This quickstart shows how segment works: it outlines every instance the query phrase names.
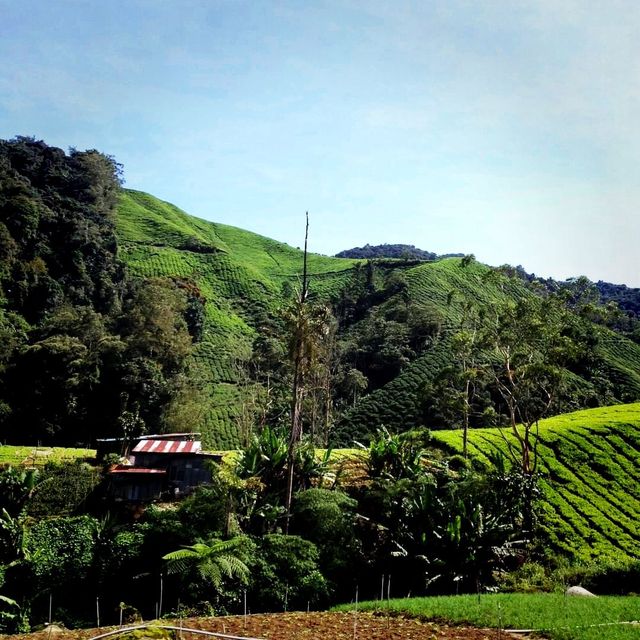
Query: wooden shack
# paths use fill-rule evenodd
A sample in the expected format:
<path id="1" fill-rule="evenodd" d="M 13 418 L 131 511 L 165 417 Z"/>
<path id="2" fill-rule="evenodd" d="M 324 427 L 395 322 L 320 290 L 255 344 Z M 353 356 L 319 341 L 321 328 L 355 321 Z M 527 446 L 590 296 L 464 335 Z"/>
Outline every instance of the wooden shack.
<path id="1" fill-rule="evenodd" d="M 161 469 L 138 468 L 127 465 L 116 465 L 109 472 L 109 495 L 117 501 L 140 502 L 148 502 L 160 499 L 163 493 L 167 491 L 166 471 Z"/>
<path id="2" fill-rule="evenodd" d="M 110 480 L 110 493 L 116 500 L 137 501 L 149 501 L 161 499 L 174 499 L 189 494 L 195 487 L 211 482 L 211 463 L 219 461 L 221 456 L 202 451 L 201 441 L 190 439 L 193 434 L 168 434 L 157 436 L 147 436 L 139 438 L 128 458 L 128 464 L 115 465 L 109 472 Z"/>
<path id="3" fill-rule="evenodd" d="M 211 482 L 211 473 L 209 465 L 214 456 L 202 452 L 200 441 L 177 440 L 156 440 L 146 439 L 140 441 L 134 448 L 130 457 L 131 462 L 137 467 L 148 468 L 160 468 L 166 470 L 168 482 L 177 495 L 186 493 L 193 487 Z"/>

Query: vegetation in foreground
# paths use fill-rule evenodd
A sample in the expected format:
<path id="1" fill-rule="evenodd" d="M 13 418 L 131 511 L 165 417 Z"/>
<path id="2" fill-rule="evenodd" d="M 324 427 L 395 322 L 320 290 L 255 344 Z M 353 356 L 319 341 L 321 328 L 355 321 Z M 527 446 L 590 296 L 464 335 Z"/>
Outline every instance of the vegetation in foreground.
<path id="1" fill-rule="evenodd" d="M 628 593 L 636 589 L 640 564 L 630 548 L 611 538 L 596 546 L 577 529 L 570 541 L 577 553 L 568 553 L 569 546 L 558 547 L 555 520 L 546 520 L 548 499 L 540 492 L 538 478 L 509 469 L 507 456 L 488 453 L 483 466 L 429 447 L 434 442 L 426 431 L 397 435 L 382 431 L 366 451 L 319 457 L 308 439 L 296 451 L 292 516 L 287 519 L 286 500 L 288 442 L 285 434 L 267 428 L 216 470 L 215 481 L 177 504 L 151 506 L 135 521 L 127 510 L 105 501 L 100 489 L 99 471 L 81 463 L 30 470 L 8 469 L 0 473 L 1 593 L 16 603 L 0 602 L 0 625 L 6 629 L 24 629 L 46 619 L 51 595 L 54 618 L 72 626 L 85 626 L 94 620 L 96 594 L 100 597 L 103 623 L 116 622 L 120 601 L 153 618 L 162 581 L 164 602 L 161 613 L 180 610 L 186 615 L 241 612 L 245 595 L 251 611 L 278 611 L 321 607 L 353 598 L 357 587 L 361 598 L 373 598 L 391 587 L 391 595 L 484 592 L 489 588 L 529 592 L 563 590 L 567 584 L 581 584 L 597 593 Z M 601 411 L 602 426 L 616 430 L 611 409 Z M 563 434 L 563 429 L 541 422 L 540 432 Z M 634 407 L 617 407 L 625 423 Z M 579 414 L 567 417 L 567 423 L 581 423 Z M 598 412 L 586 412 L 595 424 Z"/>
<path id="2" fill-rule="evenodd" d="M 391 640 L 435 640 L 499 640 L 498 634 L 489 632 L 485 629 L 465 628 L 459 626 L 424 622 L 414 618 L 399 618 L 393 619 L 365 612 L 354 616 L 352 612 L 289 612 L 276 614 L 253 614 L 246 616 L 233 616 L 198 618 L 164 619 L 158 623 L 241 637 L 264 638 L 271 640 L 298 640 L 302 638 L 330 640 Z M 158 640 L 174 640 L 180 637 L 187 637 L 188 632 L 177 633 L 168 631 L 154 625 L 149 629 L 122 635 L 122 640 L 138 640 L 142 637 Z M 70 631 L 58 628 L 56 635 L 57 640 L 85 640 L 106 631 L 105 627 L 97 629 Z M 48 640 L 49 630 L 44 630 L 21 637 L 25 640 Z"/>
<path id="3" fill-rule="evenodd" d="M 361 602 L 358 606 L 360 610 L 411 616 L 426 620 L 475 625 L 473 626 L 507 629 L 529 629 L 554 640 L 628 640 L 640 638 L 640 624 L 633 625 L 616 623 L 638 622 L 640 615 L 640 596 L 587 598 L 569 597 L 559 594 L 486 594 L 419 598 L 393 599 L 386 601 Z M 336 607 L 339 612 L 353 610 L 353 604 Z"/>

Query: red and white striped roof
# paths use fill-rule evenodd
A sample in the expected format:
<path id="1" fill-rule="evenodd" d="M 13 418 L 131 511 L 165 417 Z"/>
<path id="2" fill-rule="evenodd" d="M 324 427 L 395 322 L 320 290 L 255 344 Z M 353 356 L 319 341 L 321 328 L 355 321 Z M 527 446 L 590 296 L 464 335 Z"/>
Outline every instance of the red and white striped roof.
<path id="1" fill-rule="evenodd" d="M 133 453 L 175 454 L 188 454 L 199 453 L 201 450 L 201 441 L 196 441 L 180 440 L 176 441 L 166 440 L 141 440 L 133 450 Z"/>
<path id="2" fill-rule="evenodd" d="M 166 470 L 157 469 L 153 468 L 148 468 L 136 467 L 125 465 L 118 465 L 111 468 L 109 473 L 114 474 L 157 474 L 166 475 Z"/>

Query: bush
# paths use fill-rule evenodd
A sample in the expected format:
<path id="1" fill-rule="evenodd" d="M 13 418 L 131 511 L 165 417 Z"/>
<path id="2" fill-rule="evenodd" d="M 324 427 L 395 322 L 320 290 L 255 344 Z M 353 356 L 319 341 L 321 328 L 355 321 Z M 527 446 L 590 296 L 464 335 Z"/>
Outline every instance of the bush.
<path id="1" fill-rule="evenodd" d="M 293 507 L 292 531 L 317 545 L 321 570 L 330 582 L 333 593 L 339 600 L 351 593 L 352 582 L 362 561 L 361 544 L 356 535 L 355 520 L 357 502 L 340 491 L 332 491 L 324 489 L 310 489 L 296 495 Z"/>
<path id="2" fill-rule="evenodd" d="M 633 593 L 637 593 L 640 588 L 640 561 L 620 562 L 613 560 L 606 560 L 586 565 L 573 565 L 556 569 L 552 574 L 553 581 L 556 585 L 569 586 L 579 585 L 598 595 L 623 595 Z"/>
<path id="3" fill-rule="evenodd" d="M 501 591 L 519 593 L 532 593 L 553 591 L 554 585 L 547 569 L 541 564 L 534 562 L 527 562 L 514 571 L 497 576 L 498 587 Z"/>
<path id="4" fill-rule="evenodd" d="M 288 610 L 305 608 L 309 605 L 316 605 L 326 599 L 328 591 L 326 580 L 319 570 L 318 565 L 319 552 L 313 543 L 294 535 L 270 534 L 256 540 L 258 547 L 255 563 L 252 568 L 253 582 L 249 595 L 252 610 Z"/>
<path id="5" fill-rule="evenodd" d="M 562 592 L 570 586 L 581 586 L 598 595 L 623 595 L 637 593 L 640 583 L 640 561 L 626 562 L 618 562 L 610 560 L 605 560 L 597 563 L 580 565 L 576 564 L 571 565 L 562 563 L 553 569 L 536 562 L 529 562 L 524 564 L 516 570 L 500 577 L 498 581 L 500 590 L 508 592 L 528 593 L 557 591 Z"/>

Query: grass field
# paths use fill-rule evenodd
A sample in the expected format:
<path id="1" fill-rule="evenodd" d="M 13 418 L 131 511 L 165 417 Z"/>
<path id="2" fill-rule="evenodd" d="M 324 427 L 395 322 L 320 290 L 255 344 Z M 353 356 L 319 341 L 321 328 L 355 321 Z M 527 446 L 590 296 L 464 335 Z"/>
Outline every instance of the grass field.
<path id="1" fill-rule="evenodd" d="M 640 596 L 584 598 L 568 597 L 561 594 L 493 594 L 477 596 L 471 595 L 400 599 L 381 602 L 365 602 L 358 605 L 359 610 L 411 616 L 424 620 L 468 624 L 480 627 L 511 629 L 529 629 L 554 640 L 623 640 L 640 639 L 640 625 L 620 624 L 640 620 Z M 340 611 L 353 610 L 353 604 L 336 607 Z"/>
<path id="2" fill-rule="evenodd" d="M 95 460 L 96 451 L 91 449 L 75 448 L 18 446 L 0 445 L 0 467 L 12 466 L 15 467 L 41 467 L 50 462 L 70 462 L 84 459 Z"/>

